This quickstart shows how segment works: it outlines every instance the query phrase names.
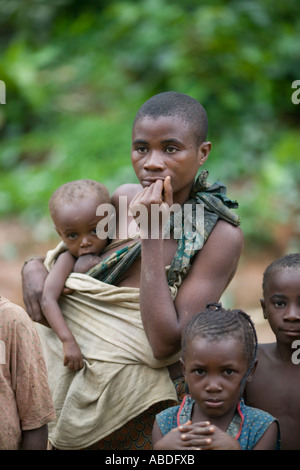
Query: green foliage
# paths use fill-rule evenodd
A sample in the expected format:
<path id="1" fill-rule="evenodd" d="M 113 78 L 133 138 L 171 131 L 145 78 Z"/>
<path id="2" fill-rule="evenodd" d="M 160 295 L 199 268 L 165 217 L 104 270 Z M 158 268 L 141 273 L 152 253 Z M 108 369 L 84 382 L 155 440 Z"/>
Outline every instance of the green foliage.
<path id="1" fill-rule="evenodd" d="M 128 1 L 30 0 L 0 0 L 1 55 L 0 78 L 6 85 L 6 105 L 0 105 L 0 167 L 1 175 L 0 198 L 0 214 L 24 213 L 37 218 L 46 213 L 49 195 L 58 185 L 68 180 L 87 177 L 102 180 L 111 191 L 124 182 L 135 181 L 130 162 L 130 146 L 131 124 L 140 105 L 153 94 L 168 90 L 175 90 L 194 96 L 207 108 L 210 123 L 209 136 L 213 143 L 213 150 L 206 166 L 213 180 L 221 178 L 229 188 L 228 195 L 239 200 L 243 229 L 250 240 L 272 241 L 272 229 L 278 222 L 287 223 L 291 217 L 296 217 L 300 182 L 299 129 L 299 107 L 291 102 L 292 82 L 300 78 L 300 18 L 298 0 L 275 2 L 270 0 L 184 1 L 154 0 Z"/>

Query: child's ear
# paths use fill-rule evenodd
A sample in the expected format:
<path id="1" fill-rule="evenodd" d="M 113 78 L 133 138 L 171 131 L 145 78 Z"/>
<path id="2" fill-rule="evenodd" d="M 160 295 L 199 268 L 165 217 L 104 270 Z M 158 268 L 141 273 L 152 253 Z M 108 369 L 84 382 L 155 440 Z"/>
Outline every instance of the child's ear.
<path id="1" fill-rule="evenodd" d="M 265 303 L 265 299 L 261 298 L 263 299 L 260 299 L 261 307 L 262 307 L 263 315 L 264 319 L 267 319 L 266 308 Z"/>
<path id="2" fill-rule="evenodd" d="M 61 236 L 61 234 L 59 230 L 55 225 L 54 228 L 58 235 Z"/>
<path id="3" fill-rule="evenodd" d="M 257 362 L 258 360 L 256 359 L 252 369 L 246 380 L 246 382 L 251 382 L 253 376 L 257 366 Z"/>
<path id="4" fill-rule="evenodd" d="M 185 377 L 186 374 L 184 361 L 182 357 L 180 357 L 179 361 L 180 363 L 183 375 Z"/>

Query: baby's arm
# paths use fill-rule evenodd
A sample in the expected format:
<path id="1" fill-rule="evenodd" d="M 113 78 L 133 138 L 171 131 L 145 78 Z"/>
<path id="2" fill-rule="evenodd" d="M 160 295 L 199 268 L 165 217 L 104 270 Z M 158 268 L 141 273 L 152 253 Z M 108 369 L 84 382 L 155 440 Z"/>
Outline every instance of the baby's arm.
<path id="1" fill-rule="evenodd" d="M 77 370 L 83 367 L 83 361 L 80 349 L 71 331 L 65 321 L 59 306 L 58 304 L 58 300 L 63 290 L 66 279 L 72 271 L 74 266 L 75 260 L 73 256 L 67 251 L 60 255 L 56 261 L 45 282 L 41 304 L 43 312 L 49 324 L 59 337 L 63 344 L 64 356 L 64 365 L 67 365 L 71 369 Z"/>

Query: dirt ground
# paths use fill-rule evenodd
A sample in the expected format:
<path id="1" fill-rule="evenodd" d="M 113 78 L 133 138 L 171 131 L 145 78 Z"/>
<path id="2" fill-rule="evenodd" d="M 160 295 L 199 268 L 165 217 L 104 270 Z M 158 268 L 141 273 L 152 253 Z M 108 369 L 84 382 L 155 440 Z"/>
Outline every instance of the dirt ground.
<path id="1" fill-rule="evenodd" d="M 39 227 L 35 226 L 30 228 L 17 219 L 0 220 L 0 294 L 14 302 L 24 307 L 22 295 L 21 276 L 21 271 L 24 261 L 32 257 L 45 254 L 46 251 L 54 247 L 58 239 L 47 240 L 45 233 L 48 227 Z M 259 342 L 270 342 L 274 341 L 274 336 L 267 323 L 263 318 L 260 306 L 262 275 L 265 268 L 275 257 L 274 252 L 255 252 L 250 254 L 244 251 L 235 277 L 226 292 L 223 299 L 223 303 L 226 307 L 231 308 L 236 307 L 244 310 L 252 317 L 257 329 Z"/>

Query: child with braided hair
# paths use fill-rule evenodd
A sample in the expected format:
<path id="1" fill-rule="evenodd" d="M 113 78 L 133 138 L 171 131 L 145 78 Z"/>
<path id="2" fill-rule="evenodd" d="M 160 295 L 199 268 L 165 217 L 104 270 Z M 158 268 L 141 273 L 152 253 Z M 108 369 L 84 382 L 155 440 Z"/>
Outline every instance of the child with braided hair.
<path id="1" fill-rule="evenodd" d="M 277 420 L 268 413 L 245 405 L 242 396 L 245 383 L 250 380 L 256 365 L 257 341 L 255 328 L 249 316 L 241 310 L 229 310 L 222 308 L 221 304 L 209 304 L 206 309 L 195 316 L 187 325 L 183 333 L 181 363 L 189 391 L 180 405 L 166 409 L 156 416 L 153 431 L 153 444 L 155 450 L 272 450 L 279 449 L 280 433 Z"/>

